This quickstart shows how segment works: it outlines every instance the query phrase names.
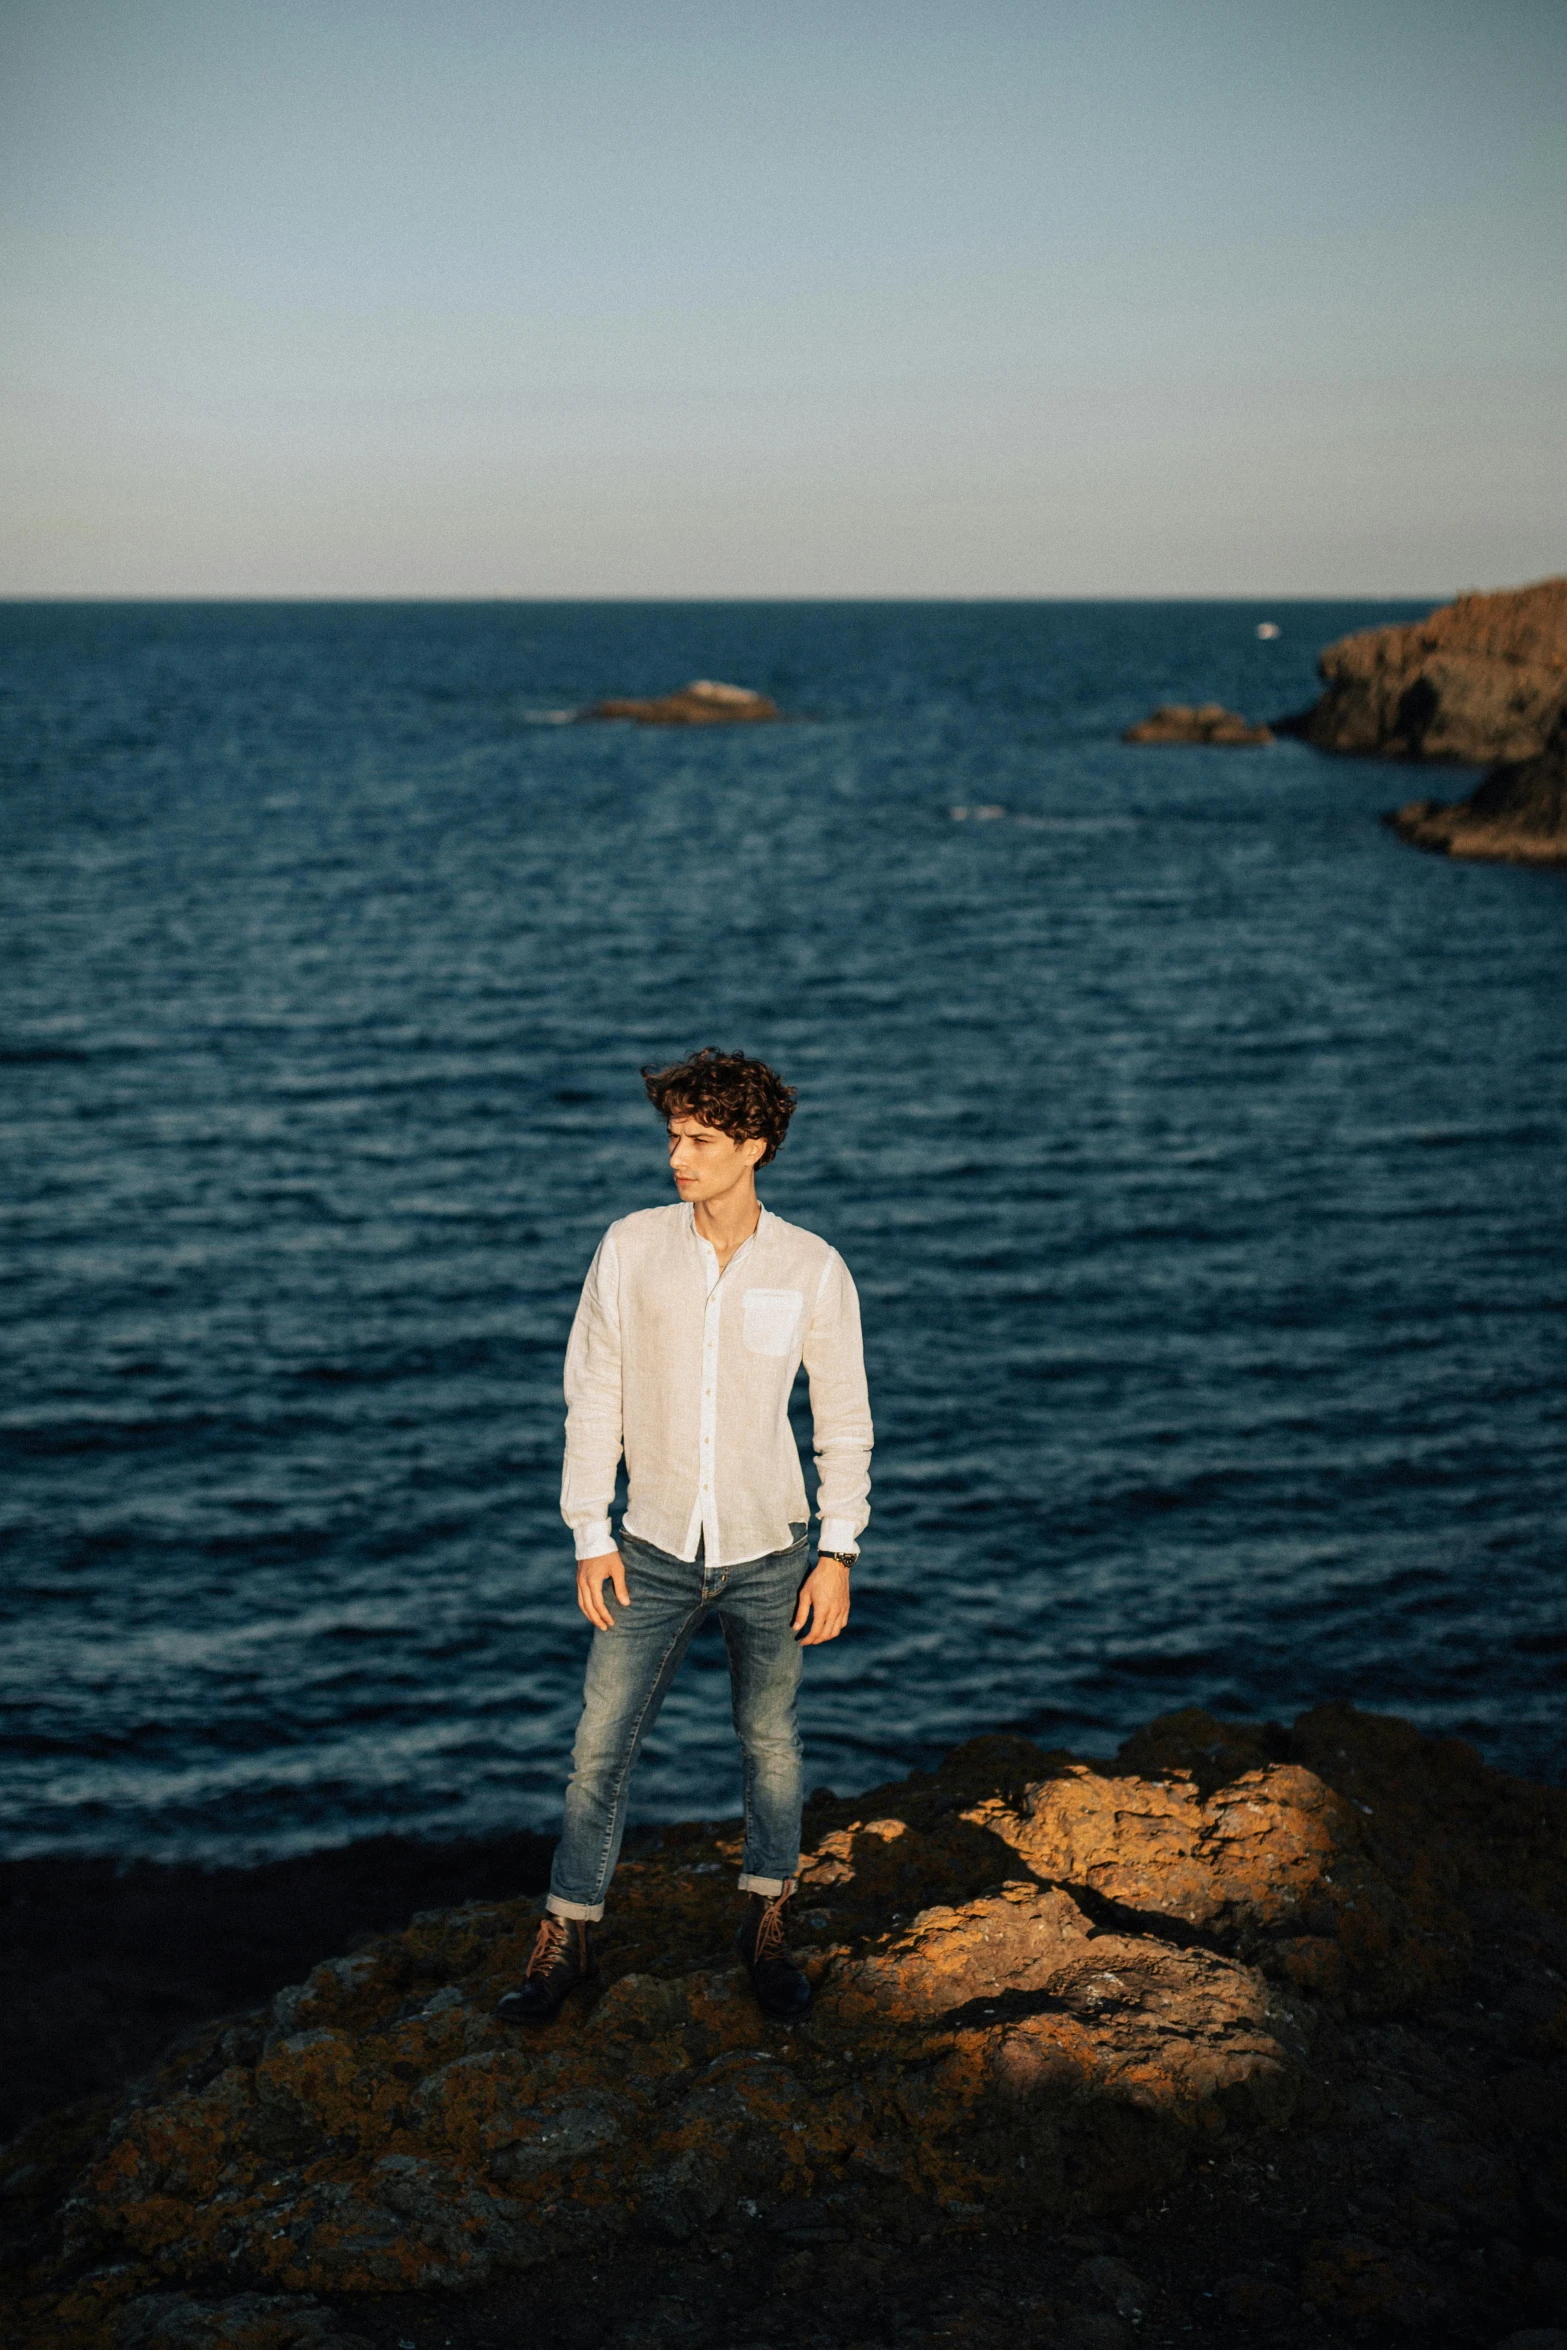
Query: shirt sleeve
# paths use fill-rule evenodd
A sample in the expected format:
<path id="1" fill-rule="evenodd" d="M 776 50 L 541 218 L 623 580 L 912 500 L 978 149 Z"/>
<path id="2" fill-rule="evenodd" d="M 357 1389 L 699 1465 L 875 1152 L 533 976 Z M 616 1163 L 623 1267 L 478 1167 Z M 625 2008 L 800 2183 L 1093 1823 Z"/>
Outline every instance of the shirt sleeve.
<path id="1" fill-rule="evenodd" d="M 822 1274 L 803 1347 L 813 1420 L 820 1545 L 830 1550 L 852 1550 L 869 1519 L 870 1463 L 873 1433 L 864 1368 L 859 1303 L 855 1286 L 842 1259 L 831 1250 Z"/>
<path id="2" fill-rule="evenodd" d="M 561 1506 L 564 1519 L 573 1532 L 577 1558 L 600 1557 L 615 1547 L 610 1515 L 623 1441 L 622 1374 L 618 1257 L 613 1226 L 595 1253 L 583 1289 L 567 1347 L 564 1383 L 567 1408 Z"/>

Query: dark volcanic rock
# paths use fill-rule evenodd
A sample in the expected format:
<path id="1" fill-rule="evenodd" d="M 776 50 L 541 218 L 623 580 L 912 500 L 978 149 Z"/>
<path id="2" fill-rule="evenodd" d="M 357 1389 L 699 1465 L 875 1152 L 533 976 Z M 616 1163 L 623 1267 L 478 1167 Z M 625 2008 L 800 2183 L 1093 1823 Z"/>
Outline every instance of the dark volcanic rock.
<path id="1" fill-rule="evenodd" d="M 147 2295 L 131 2303 L 122 2313 L 116 2330 L 115 2350 L 371 2350 L 362 2337 L 342 2333 L 331 2312 L 309 2297 L 243 2294 L 219 2298 L 166 2293 Z"/>
<path id="2" fill-rule="evenodd" d="M 1514 591 L 1464 595 L 1416 623 L 1362 632 L 1328 645 L 1317 663 L 1326 689 L 1316 704 L 1295 720 L 1275 722 L 1321 749 L 1353 755 L 1480 765 L 1530 760 L 1541 751 L 1567 698 L 1567 575 Z"/>
<path id="3" fill-rule="evenodd" d="M 1196 706 L 1174 704 L 1160 705 L 1150 717 L 1126 729 L 1121 740 L 1133 744 L 1184 744 L 1244 746 L 1268 744 L 1275 738 L 1267 725 L 1249 723 L 1245 718 L 1215 703 Z"/>
<path id="4" fill-rule="evenodd" d="M 1467 798 L 1448 804 L 1428 799 L 1411 801 L 1383 818 L 1388 825 L 1413 845 L 1460 858 L 1542 864 L 1567 864 L 1567 715 L 1565 711 L 1539 756 L 1498 767 Z"/>
<path id="5" fill-rule="evenodd" d="M 1031 2306 L 1032 2341 L 1177 2343 L 1199 2324 L 1284 2330 L 1292 2343 L 1479 2342 L 1556 2316 L 1553 2245 L 1567 2194 L 1567 1797 L 1489 1772 L 1470 1748 L 1333 1706 L 1283 1729 L 1183 1713 L 1150 1725 L 1111 1764 L 1085 1764 L 1017 1738 L 978 1738 L 926 1773 L 860 1798 L 812 1803 L 799 1904 L 816 2012 L 794 2030 L 761 2019 L 730 1952 L 737 1827 L 675 1827 L 621 1868 L 597 1988 L 532 2037 L 496 2024 L 493 2004 L 524 1964 L 538 1903 L 493 1899 L 430 1915 L 315 1970 L 260 2011 L 194 2032 L 108 2114 L 46 2119 L 0 2156 L 11 2243 L 3 2342 L 43 2350 L 325 2350 L 340 2335 L 471 2344 L 534 2339 L 728 2345 L 773 2336 L 793 2305 L 821 2342 L 991 2340 L 999 2307 Z"/>
<path id="6" fill-rule="evenodd" d="M 222 2012 L 252 2007 L 306 1971 L 323 1953 L 405 1924 L 418 1911 L 544 1889 L 553 1840 L 532 1834 L 432 1842 L 389 1835 L 243 1869 L 140 1861 L 126 1868 L 107 1858 L 52 1856 L 0 1863 L 0 2142 L 54 2108 L 110 2091 L 153 2063 L 176 2036 Z"/>
<path id="7" fill-rule="evenodd" d="M 656 725 L 701 725 L 776 720 L 780 714 L 770 698 L 751 690 L 710 680 L 697 680 L 674 693 L 651 699 L 612 699 L 598 702 L 582 714 L 589 720 L 621 719 Z"/>

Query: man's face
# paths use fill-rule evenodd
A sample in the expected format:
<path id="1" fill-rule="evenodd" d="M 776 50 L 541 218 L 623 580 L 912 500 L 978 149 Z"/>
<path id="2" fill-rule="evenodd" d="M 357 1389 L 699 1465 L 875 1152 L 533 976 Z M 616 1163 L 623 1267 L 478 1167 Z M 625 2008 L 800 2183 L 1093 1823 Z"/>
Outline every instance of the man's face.
<path id="1" fill-rule="evenodd" d="M 681 1199 L 692 1202 L 710 1201 L 725 1194 L 741 1182 L 760 1159 L 764 1146 L 759 1139 L 740 1141 L 690 1115 L 676 1115 L 668 1123 L 670 1169 Z"/>

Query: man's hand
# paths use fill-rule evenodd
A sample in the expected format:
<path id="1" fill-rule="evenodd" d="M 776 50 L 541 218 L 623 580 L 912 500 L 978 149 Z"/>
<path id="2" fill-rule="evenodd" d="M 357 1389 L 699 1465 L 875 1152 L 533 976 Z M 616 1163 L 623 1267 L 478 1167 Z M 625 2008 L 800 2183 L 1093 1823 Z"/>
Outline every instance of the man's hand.
<path id="1" fill-rule="evenodd" d="M 617 1549 L 577 1563 L 577 1597 L 580 1610 L 596 1630 L 611 1631 L 615 1622 L 602 1595 L 605 1582 L 612 1583 L 617 1601 L 623 1607 L 631 1605 L 622 1558 Z"/>
<path id="2" fill-rule="evenodd" d="M 850 1614 L 850 1571 L 839 1560 L 821 1559 L 801 1587 L 796 1615 L 791 1629 L 798 1634 L 811 1620 L 811 1628 L 800 1644 L 807 1647 L 835 1639 L 845 1627 Z"/>

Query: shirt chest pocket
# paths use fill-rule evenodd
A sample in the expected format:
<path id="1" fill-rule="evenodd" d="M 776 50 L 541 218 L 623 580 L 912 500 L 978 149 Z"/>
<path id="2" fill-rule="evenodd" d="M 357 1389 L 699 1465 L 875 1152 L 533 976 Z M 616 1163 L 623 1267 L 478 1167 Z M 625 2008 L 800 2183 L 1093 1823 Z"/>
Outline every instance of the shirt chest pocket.
<path id="1" fill-rule="evenodd" d="M 742 1326 L 744 1345 L 748 1351 L 764 1356 L 783 1357 L 790 1353 L 797 1333 L 804 1305 L 803 1293 L 794 1290 L 751 1288 L 742 1293 Z"/>

